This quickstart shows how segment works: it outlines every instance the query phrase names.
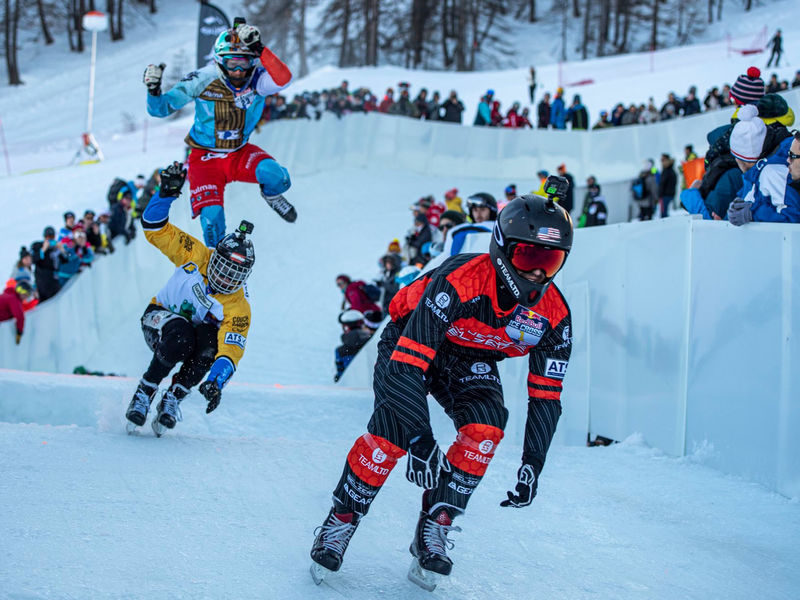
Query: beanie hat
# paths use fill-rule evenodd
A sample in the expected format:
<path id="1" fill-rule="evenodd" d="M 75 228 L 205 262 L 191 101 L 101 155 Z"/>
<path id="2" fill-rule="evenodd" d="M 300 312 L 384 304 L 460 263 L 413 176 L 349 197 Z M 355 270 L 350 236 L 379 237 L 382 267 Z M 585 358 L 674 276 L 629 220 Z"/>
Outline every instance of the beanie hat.
<path id="1" fill-rule="evenodd" d="M 20 250 L 19 256 L 20 260 L 28 256 L 31 256 L 31 254 L 25 246 L 22 246 Z"/>
<path id="2" fill-rule="evenodd" d="M 399 254 L 401 251 L 401 246 L 398 239 L 394 238 L 390 243 L 388 247 L 388 252 L 390 253 L 394 253 Z"/>
<path id="3" fill-rule="evenodd" d="M 444 195 L 446 200 L 450 200 L 454 198 L 458 195 L 458 190 L 457 188 L 453 188 L 447 191 L 446 191 Z"/>
<path id="4" fill-rule="evenodd" d="M 731 99 L 738 105 L 754 104 L 765 94 L 765 85 L 763 80 L 760 76 L 760 70 L 756 67 L 750 67 L 745 74 L 739 76 L 731 89 L 730 94 Z"/>
<path id="5" fill-rule="evenodd" d="M 795 118 L 794 113 L 782 96 L 774 93 L 765 94 L 757 103 L 758 115 L 767 126 L 773 122 L 777 122 L 790 128 L 794 123 Z"/>
<path id="6" fill-rule="evenodd" d="M 763 120 L 757 117 L 758 111 L 756 105 L 745 105 L 739 109 L 738 114 L 740 121 L 734 126 L 730 138 L 730 146 L 731 154 L 740 159 L 747 162 L 754 162 L 758 160 L 762 152 L 767 130 Z"/>

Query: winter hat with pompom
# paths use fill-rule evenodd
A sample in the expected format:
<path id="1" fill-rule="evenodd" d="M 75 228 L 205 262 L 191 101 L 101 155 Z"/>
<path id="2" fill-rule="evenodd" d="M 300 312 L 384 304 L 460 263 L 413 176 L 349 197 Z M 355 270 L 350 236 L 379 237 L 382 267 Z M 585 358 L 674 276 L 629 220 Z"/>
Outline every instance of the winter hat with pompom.
<path id="1" fill-rule="evenodd" d="M 734 126 L 730 138 L 730 146 L 731 154 L 740 159 L 747 162 L 756 162 L 760 157 L 767 131 L 765 124 L 758 116 L 758 108 L 754 105 L 745 105 L 739 109 L 738 114 L 739 122 Z"/>
<path id="2" fill-rule="evenodd" d="M 756 104 L 765 93 L 765 85 L 763 80 L 760 76 L 760 70 L 756 67 L 750 67 L 745 74 L 739 76 L 731 89 L 730 94 L 731 99 L 738 105 Z"/>

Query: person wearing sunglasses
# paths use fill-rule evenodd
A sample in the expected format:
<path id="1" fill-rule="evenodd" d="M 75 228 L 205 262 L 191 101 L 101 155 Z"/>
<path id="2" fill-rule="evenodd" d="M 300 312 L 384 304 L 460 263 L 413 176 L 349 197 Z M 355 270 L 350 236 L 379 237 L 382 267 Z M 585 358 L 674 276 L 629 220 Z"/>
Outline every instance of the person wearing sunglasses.
<path id="1" fill-rule="evenodd" d="M 740 121 L 734 126 L 730 138 L 731 152 L 743 173 L 743 185 L 738 195 L 729 206 L 727 213 L 729 222 L 738 226 L 754 221 L 767 222 L 800 223 L 800 190 L 798 186 L 798 176 L 800 169 L 795 163 L 800 159 L 800 133 L 795 132 L 780 143 L 775 151 L 764 159 L 759 159 L 764 143 L 767 128 L 762 119 L 757 116 L 758 110 L 753 104 L 740 107 L 738 114 Z"/>
<path id="2" fill-rule="evenodd" d="M 233 181 L 257 183 L 264 201 L 283 219 L 291 223 L 297 219 L 297 211 L 283 195 L 291 185 L 289 172 L 264 150 L 248 141 L 264 110 L 266 98 L 286 88 L 292 80 L 292 72 L 271 50 L 263 45 L 259 30 L 237 18 L 235 27 L 219 34 L 213 46 L 213 63 L 186 75 L 168 91 L 162 91 L 161 83 L 166 64 L 146 66 L 143 79 L 148 91 L 147 111 L 153 117 L 167 117 L 191 101 L 195 103 L 194 123 L 185 141 L 191 148 L 188 160 L 192 218 L 200 217 L 205 243 L 212 250 L 225 234 L 224 193 L 226 185 Z"/>
<path id="3" fill-rule="evenodd" d="M 570 309 L 553 280 L 564 265 L 572 246 L 573 225 L 569 214 L 551 198 L 529 195 L 515 198 L 500 214 L 494 226 L 489 253 L 466 253 L 451 257 L 398 292 L 390 307 L 391 320 L 382 332 L 374 374 L 375 405 L 366 433 L 357 439 L 348 454 L 340 481 L 333 493 L 334 502 L 313 543 L 311 573 L 317 583 L 340 568 L 347 545 L 396 463 L 407 454 L 406 478 L 421 488 L 421 511 L 410 549 L 413 557 L 408 579 L 431 591 L 439 578 L 450 574 L 453 563 L 446 550 L 453 545 L 448 535 L 459 530 L 453 520 L 464 512 L 493 457 L 508 418 L 497 363 L 506 358 L 527 357 L 529 368 L 527 388 L 529 398 L 523 453 L 514 488 L 500 504 L 504 507 L 527 507 L 532 501 L 561 410 L 560 397 L 572 345 Z M 441 449 L 432 435 L 427 397 L 430 392 L 453 420 L 458 433 L 449 449 Z M 547 193 L 563 192 L 567 181 L 551 177 L 558 185 L 546 186 Z"/>

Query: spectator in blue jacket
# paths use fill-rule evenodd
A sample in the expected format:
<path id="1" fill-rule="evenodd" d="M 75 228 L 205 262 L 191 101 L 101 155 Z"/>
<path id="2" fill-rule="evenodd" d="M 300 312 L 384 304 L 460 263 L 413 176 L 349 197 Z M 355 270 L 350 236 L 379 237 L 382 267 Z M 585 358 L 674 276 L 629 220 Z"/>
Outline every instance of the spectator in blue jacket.
<path id="1" fill-rule="evenodd" d="M 556 91 L 556 95 L 551 104 L 551 110 L 550 123 L 554 129 L 558 129 L 562 130 L 566 129 L 566 118 L 567 114 L 563 97 L 563 88 L 559 87 Z"/>
<path id="2" fill-rule="evenodd" d="M 474 123 L 475 126 L 489 126 L 491 123 L 491 110 L 490 103 L 487 96 L 483 96 L 480 101 Z"/>
<path id="3" fill-rule="evenodd" d="M 756 116 L 757 110 L 755 106 L 748 105 L 741 108 L 738 115 L 740 119 L 731 133 L 731 151 L 744 173 L 744 184 L 737 197 L 728 209 L 728 220 L 735 225 L 742 225 L 752 221 L 800 223 L 800 192 L 792 174 L 799 170 L 793 164 L 798 153 L 791 150 L 800 151 L 800 137 L 796 134 L 783 140 L 776 151 L 765 159 L 757 160 L 766 136 L 766 126 L 762 120 Z"/>

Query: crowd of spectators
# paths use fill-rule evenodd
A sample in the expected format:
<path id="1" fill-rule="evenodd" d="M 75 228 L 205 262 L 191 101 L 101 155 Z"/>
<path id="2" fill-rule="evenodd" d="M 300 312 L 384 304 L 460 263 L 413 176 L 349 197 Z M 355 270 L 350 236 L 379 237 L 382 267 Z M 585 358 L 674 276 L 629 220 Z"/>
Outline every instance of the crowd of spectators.
<path id="1" fill-rule="evenodd" d="M 683 98 L 671 91 L 660 107 L 651 96 L 649 103 L 618 103 L 609 110 L 601 110 L 595 124 L 590 126 L 590 114 L 579 94 L 574 94 L 568 105 L 563 87 L 558 87 L 553 95 L 546 91 L 536 106 L 535 115 L 531 115 L 536 89 L 535 70 L 531 67 L 528 85 L 531 109 L 514 100 L 506 110 L 493 89 L 489 89 L 480 97 L 473 125 L 490 127 L 587 130 L 638 124 L 646 124 L 689 116 L 733 105 L 732 86 L 727 84 L 710 88 L 701 101 L 696 86 L 691 86 Z M 420 119 L 462 123 L 465 107 L 456 90 L 451 90 L 445 99 L 439 92 L 421 88 L 413 95 L 409 82 L 398 82 L 397 92 L 390 86 L 380 98 L 365 86 L 351 90 L 346 79 L 338 87 L 313 92 L 305 91 L 292 97 L 275 95 L 268 98 L 259 125 L 279 119 L 320 119 L 326 111 L 340 118 L 348 114 L 376 112 Z M 800 70 L 791 82 L 778 79 L 777 73 L 773 73 L 765 87 L 768 94 L 800 86 Z M 747 75 L 760 79 L 760 71 L 752 66 Z"/>
<path id="2" fill-rule="evenodd" d="M 158 190 L 159 182 L 157 170 L 148 181 L 142 174 L 130 181 L 115 179 L 109 189 L 107 196 L 109 208 L 98 215 L 91 209 L 86 209 L 79 220 L 73 210 L 63 213 L 63 224 L 58 230 L 51 224 L 44 228 L 41 239 L 21 248 L 6 285 L 5 291 L 0 299 L 0 322 L 13 318 L 17 320 L 16 339 L 18 344 L 24 329 L 24 312 L 53 297 L 75 276 L 91 266 L 98 256 L 114 252 L 114 244 L 121 239 L 127 244 L 136 236 L 135 221 L 152 195 Z"/>
<path id="3" fill-rule="evenodd" d="M 652 159 L 645 160 L 641 171 L 631 184 L 632 208 L 638 209 L 638 216 L 632 209 L 629 218 L 652 219 L 658 207 L 662 218 L 669 215 L 670 206 L 676 206 L 675 200 L 679 197 L 681 206 L 691 213 L 702 215 L 704 219 L 727 220 L 738 226 L 753 221 L 800 223 L 800 134 L 789 129 L 794 124 L 795 116 L 783 97 L 761 79 L 759 70 L 752 67 L 736 79 L 727 96 L 736 109 L 729 123 L 709 131 L 706 137 L 709 145 L 704 157 L 698 158 L 691 145 L 685 146 L 680 179 L 675 169 L 675 159 L 663 153 L 659 170 Z"/>

